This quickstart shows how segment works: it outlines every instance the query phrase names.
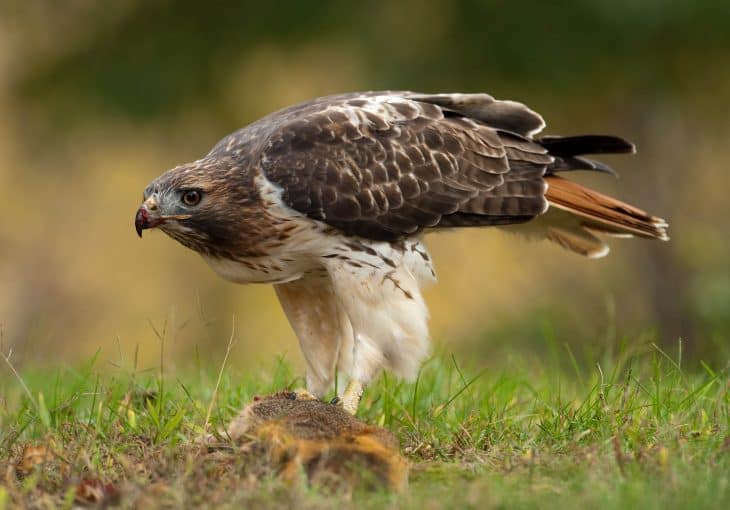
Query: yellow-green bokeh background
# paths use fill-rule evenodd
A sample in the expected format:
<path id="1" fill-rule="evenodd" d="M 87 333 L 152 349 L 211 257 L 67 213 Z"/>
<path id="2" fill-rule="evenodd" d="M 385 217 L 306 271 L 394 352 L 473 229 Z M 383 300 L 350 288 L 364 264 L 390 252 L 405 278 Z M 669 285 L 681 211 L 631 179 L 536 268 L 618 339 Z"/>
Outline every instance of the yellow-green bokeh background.
<path id="1" fill-rule="evenodd" d="M 550 343 L 594 354 L 628 339 L 674 346 L 681 336 L 687 353 L 716 365 L 726 365 L 730 310 L 730 233 L 727 226 L 730 185 L 730 3 L 721 1 L 587 0 L 549 2 L 463 1 L 288 2 L 44 1 L 0 3 L 0 285 L 0 320 L 3 348 L 19 364 L 75 363 L 99 351 L 103 360 L 128 363 L 138 347 L 140 367 L 158 364 L 160 345 L 151 326 L 166 328 L 165 358 L 170 367 L 219 363 L 235 316 L 236 336 L 233 363 L 245 370 L 282 353 L 299 364 L 297 344 L 269 286 L 236 286 L 218 279 L 196 255 L 157 232 L 137 239 L 132 218 L 146 183 L 166 169 L 201 156 L 223 135 L 275 109 L 319 95 L 363 89 L 410 89 L 424 91 L 481 91 L 525 102 L 546 116 L 551 134 L 616 133 L 633 140 L 640 148 L 637 156 L 604 158 L 622 174 L 618 181 L 605 176 L 575 176 L 671 220 L 671 243 L 615 240 L 610 258 L 591 262 L 546 244 L 530 244 L 494 230 L 470 230 L 429 237 L 441 282 L 428 291 L 434 342 L 473 361 L 496 364 L 518 346 L 541 357 Z"/>

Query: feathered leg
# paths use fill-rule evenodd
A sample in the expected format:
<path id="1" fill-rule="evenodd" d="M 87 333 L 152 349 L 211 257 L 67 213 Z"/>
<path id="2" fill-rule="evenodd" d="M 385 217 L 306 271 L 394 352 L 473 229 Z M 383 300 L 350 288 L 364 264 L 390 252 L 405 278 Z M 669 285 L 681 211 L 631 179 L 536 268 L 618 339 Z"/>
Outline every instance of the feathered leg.
<path id="1" fill-rule="evenodd" d="M 299 340 L 300 346 L 307 364 L 306 381 L 307 390 L 320 399 L 331 389 L 334 381 L 335 369 L 342 348 L 352 345 L 352 329 L 347 318 L 337 302 L 330 279 L 324 274 L 274 286 L 278 297 L 287 316 Z"/>

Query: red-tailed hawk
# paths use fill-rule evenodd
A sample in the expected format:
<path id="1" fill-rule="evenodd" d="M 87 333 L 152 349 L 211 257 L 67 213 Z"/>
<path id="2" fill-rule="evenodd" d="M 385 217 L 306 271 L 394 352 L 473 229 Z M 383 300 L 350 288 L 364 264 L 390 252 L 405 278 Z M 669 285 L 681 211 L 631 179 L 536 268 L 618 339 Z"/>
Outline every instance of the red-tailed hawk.
<path id="1" fill-rule="evenodd" d="M 156 227 L 201 255 L 221 277 L 239 283 L 272 283 L 299 340 L 307 365 L 307 389 L 320 398 L 332 387 L 336 368 L 351 379 L 340 401 L 348 411 L 355 412 L 363 389 L 383 368 L 412 379 L 429 350 L 427 310 L 419 288 L 436 277 L 423 241 L 424 233 L 449 228 L 499 226 L 550 240 L 578 254 L 596 258 L 607 254 L 608 247 L 596 234 L 667 239 L 666 222 L 639 209 L 560 177 L 556 174 L 575 170 L 612 171 L 604 164 L 582 157 L 586 154 L 634 152 L 634 145 L 618 137 L 593 135 L 562 137 L 536 135 L 546 126 L 540 115 L 518 102 L 496 100 L 485 94 L 423 94 L 408 92 L 366 92 L 320 98 L 278 111 L 222 139 L 205 158 L 171 169 L 150 183 L 135 219 L 136 232 Z"/>

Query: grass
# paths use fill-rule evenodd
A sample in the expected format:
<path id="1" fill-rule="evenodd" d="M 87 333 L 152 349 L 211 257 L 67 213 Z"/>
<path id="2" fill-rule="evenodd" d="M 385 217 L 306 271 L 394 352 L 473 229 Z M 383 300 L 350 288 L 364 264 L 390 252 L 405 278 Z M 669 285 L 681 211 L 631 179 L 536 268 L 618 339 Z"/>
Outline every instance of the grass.
<path id="1" fill-rule="evenodd" d="M 177 378 L 117 369 L 93 359 L 80 368 L 21 373 L 24 383 L 7 371 L 0 394 L 0 510 L 19 507 L 70 508 L 77 502 L 99 501 L 129 507 L 207 507 L 260 508 L 279 506 L 306 508 L 372 507 L 441 508 L 730 508 L 730 407 L 728 367 L 716 371 L 703 364 L 683 368 L 680 356 L 671 356 L 650 343 L 637 352 L 623 354 L 599 364 L 582 366 L 566 353 L 571 371 L 517 355 L 505 367 L 481 372 L 460 367 L 454 357 L 443 353 L 426 362 L 416 383 L 406 384 L 385 376 L 366 392 L 359 417 L 385 426 L 397 433 L 412 467 L 409 491 L 399 496 L 383 493 L 329 494 L 317 488 L 285 487 L 274 474 L 253 476 L 248 459 L 234 449 L 209 452 L 191 443 L 208 422 L 223 426 L 251 396 L 302 384 L 282 360 L 256 374 L 237 376 L 232 370 L 180 374 Z M 43 460 L 34 467 L 24 466 L 34 458 Z"/>

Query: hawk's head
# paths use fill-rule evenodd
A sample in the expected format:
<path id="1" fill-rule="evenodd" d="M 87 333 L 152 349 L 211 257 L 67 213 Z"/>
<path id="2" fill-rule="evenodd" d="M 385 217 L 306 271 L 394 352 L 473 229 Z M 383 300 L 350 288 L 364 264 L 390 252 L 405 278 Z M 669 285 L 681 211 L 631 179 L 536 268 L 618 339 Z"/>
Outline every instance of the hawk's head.
<path id="1" fill-rule="evenodd" d="M 158 228 L 187 247 L 202 253 L 213 255 L 231 251 L 231 243 L 235 243 L 241 229 L 236 229 L 236 224 L 240 223 L 239 207 L 249 201 L 247 186 L 241 186 L 241 177 L 245 174 L 235 162 L 226 159 L 207 158 L 173 168 L 152 181 L 144 191 L 142 204 L 135 215 L 135 227 L 140 238 L 144 229 Z"/>

